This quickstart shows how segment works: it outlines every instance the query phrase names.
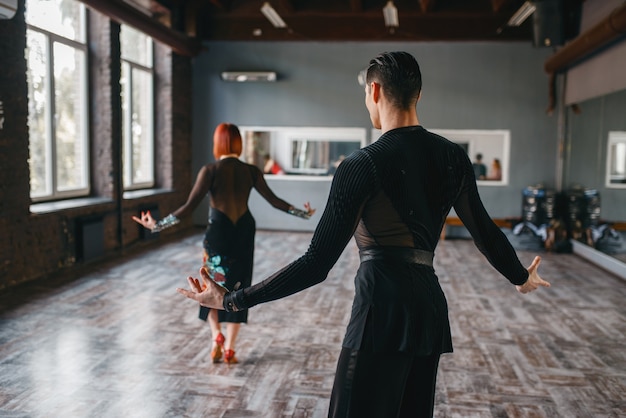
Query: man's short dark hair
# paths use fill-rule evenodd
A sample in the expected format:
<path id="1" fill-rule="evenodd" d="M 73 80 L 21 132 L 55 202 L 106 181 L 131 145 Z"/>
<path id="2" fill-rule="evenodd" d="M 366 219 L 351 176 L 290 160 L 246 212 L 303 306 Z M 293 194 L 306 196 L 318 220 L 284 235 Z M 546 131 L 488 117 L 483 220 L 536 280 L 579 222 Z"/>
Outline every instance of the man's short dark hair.
<path id="1" fill-rule="evenodd" d="M 394 52 L 385 52 L 380 54 L 371 60 L 367 69 L 366 81 L 368 85 L 373 81 L 380 83 L 385 93 L 385 96 L 394 106 L 403 110 L 408 110 L 416 103 L 422 88 L 422 83 L 421 72 L 417 61 L 411 54 L 401 51 Z"/>

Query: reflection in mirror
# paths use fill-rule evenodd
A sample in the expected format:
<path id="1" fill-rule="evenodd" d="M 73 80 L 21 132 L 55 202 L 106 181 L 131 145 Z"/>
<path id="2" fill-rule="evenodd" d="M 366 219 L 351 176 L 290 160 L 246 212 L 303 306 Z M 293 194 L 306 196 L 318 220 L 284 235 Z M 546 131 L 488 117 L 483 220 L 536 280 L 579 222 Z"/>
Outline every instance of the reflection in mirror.
<path id="1" fill-rule="evenodd" d="M 578 241 L 573 240 L 576 246 L 595 262 L 620 263 L 626 269 L 626 183 L 626 120 L 623 115 L 626 108 L 626 90 L 620 90 L 613 93 L 592 98 L 577 104 L 576 108 L 570 107 L 567 114 L 567 123 L 568 141 L 563 163 L 563 187 L 569 188 L 576 184 L 582 185 L 587 189 L 596 189 L 601 197 L 600 220 L 589 232 L 590 240 L 578 246 Z M 601 257 L 596 258 L 596 254 L 592 249 L 601 253 Z M 602 265 L 610 271 L 609 267 Z"/>
<path id="2" fill-rule="evenodd" d="M 242 157 L 246 162 L 256 165 L 267 174 L 282 174 L 323 176 L 332 175 L 341 161 L 348 155 L 366 145 L 366 130 L 359 128 L 346 128 L 320 127 L 316 128 L 296 127 L 249 127 L 241 126 L 240 130 L 243 138 L 243 150 Z M 266 170 L 268 160 L 272 162 L 272 166 L 281 170 Z"/>
<path id="3" fill-rule="evenodd" d="M 297 139 L 292 141 L 292 162 L 291 166 L 295 171 L 305 170 L 309 170 L 325 172 L 328 168 L 328 142 L 324 141 L 311 141 L 304 139 Z"/>
<path id="4" fill-rule="evenodd" d="M 292 141 L 292 163 L 291 168 L 293 172 L 305 172 L 311 174 L 334 174 L 338 164 L 347 156 L 361 147 L 361 141 L 335 141 L 331 139 L 327 141 L 300 139 L 296 139 Z"/>
<path id="5" fill-rule="evenodd" d="M 611 131 L 608 136 L 607 159 L 607 171 L 606 186 L 610 188 L 626 188 L 626 132 L 616 131 Z"/>
<path id="6" fill-rule="evenodd" d="M 508 184 L 509 151 L 510 143 L 510 132 L 507 130 L 432 130 L 432 132 L 440 135 L 458 144 L 463 147 L 472 161 L 478 185 L 504 185 Z"/>
<path id="7" fill-rule="evenodd" d="M 0 0 L 0 19 L 11 19 L 15 14 L 17 10 L 17 0 Z"/>

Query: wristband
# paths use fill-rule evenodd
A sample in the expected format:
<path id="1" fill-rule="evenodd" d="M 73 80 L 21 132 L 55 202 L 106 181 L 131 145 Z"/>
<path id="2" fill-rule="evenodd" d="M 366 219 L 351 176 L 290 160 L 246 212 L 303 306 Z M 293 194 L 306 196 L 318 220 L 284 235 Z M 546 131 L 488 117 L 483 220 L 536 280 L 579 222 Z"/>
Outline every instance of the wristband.
<path id="1" fill-rule="evenodd" d="M 310 214 L 307 212 L 303 210 L 292 207 L 290 207 L 287 212 L 290 214 L 301 218 L 308 219 L 310 218 Z"/>
<path id="2" fill-rule="evenodd" d="M 180 221 L 181 220 L 172 214 L 169 214 L 169 215 L 157 222 L 155 226 L 152 228 L 151 232 L 155 233 L 171 227 L 179 223 Z"/>
<path id="3" fill-rule="evenodd" d="M 245 304 L 243 300 L 244 296 L 243 293 L 243 289 L 234 291 L 228 292 L 224 295 L 223 303 L 223 307 L 225 311 L 230 312 L 236 312 L 245 309 Z"/>

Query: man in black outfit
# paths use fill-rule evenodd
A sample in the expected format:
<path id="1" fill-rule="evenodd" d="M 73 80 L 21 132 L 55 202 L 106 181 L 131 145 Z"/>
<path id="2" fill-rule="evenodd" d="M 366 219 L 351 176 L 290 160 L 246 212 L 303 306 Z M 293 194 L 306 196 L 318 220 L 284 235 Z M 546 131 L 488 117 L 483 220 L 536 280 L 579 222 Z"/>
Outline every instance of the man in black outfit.
<path id="1" fill-rule="evenodd" d="M 328 417 L 343 418 L 431 417 L 433 413 L 436 376 L 440 354 L 452 351 L 447 304 L 433 267 L 434 252 L 448 213 L 453 208 L 472 236 L 477 246 L 492 265 L 523 294 L 549 284 L 536 273 L 541 258 L 536 257 L 528 269 L 524 268 L 504 234 L 489 217 L 479 197 L 472 165 L 465 151 L 458 145 L 426 130 L 419 123 L 416 106 L 421 90 L 421 73 L 416 58 L 405 52 L 382 53 L 371 60 L 366 73 L 365 101 L 373 126 L 383 132 L 376 142 L 348 156 L 339 166 L 333 180 L 326 207 L 305 254 L 264 281 L 243 289 L 228 291 L 211 283 L 206 272 L 200 271 L 206 290 L 198 278 L 188 278 L 192 290 L 178 289 L 180 293 L 209 307 L 237 311 L 290 295 L 323 281 L 353 235 L 360 252 L 361 263 L 355 278 L 355 295 L 350 319 L 340 352 Z"/>

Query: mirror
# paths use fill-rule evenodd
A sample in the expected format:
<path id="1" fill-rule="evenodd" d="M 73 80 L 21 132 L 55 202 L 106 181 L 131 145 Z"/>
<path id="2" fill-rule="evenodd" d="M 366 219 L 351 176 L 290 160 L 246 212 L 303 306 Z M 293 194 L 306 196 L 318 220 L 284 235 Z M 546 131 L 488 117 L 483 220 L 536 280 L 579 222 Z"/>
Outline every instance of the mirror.
<path id="1" fill-rule="evenodd" d="M 17 10 L 18 0 L 0 0 L 0 19 L 11 19 L 16 14 Z"/>
<path id="2" fill-rule="evenodd" d="M 569 190 L 578 185 L 586 190 L 597 190 L 599 201 L 599 217 L 578 241 L 586 246 L 591 247 L 616 260 L 626 264 L 626 197 L 626 119 L 624 115 L 626 111 L 626 89 L 589 99 L 567 109 L 567 140 L 564 154 L 563 169 L 563 190 Z"/>
<path id="3" fill-rule="evenodd" d="M 606 185 L 609 188 L 626 188 L 626 131 L 612 131 L 608 133 L 607 156 L 606 166 L 607 168 Z"/>
<path id="4" fill-rule="evenodd" d="M 291 142 L 292 154 L 291 172 L 295 172 L 313 174 L 334 174 L 339 164 L 347 156 L 361 147 L 361 141 L 336 141 L 331 139 L 327 141 L 302 139 L 296 139 Z"/>
<path id="5" fill-rule="evenodd" d="M 311 128 L 289 127 L 248 127 L 242 126 L 240 129 L 243 141 L 242 159 L 251 164 L 256 165 L 267 174 L 327 176 L 333 175 L 340 162 L 348 155 L 366 145 L 366 130 L 359 128 L 335 128 L 329 127 Z"/>

